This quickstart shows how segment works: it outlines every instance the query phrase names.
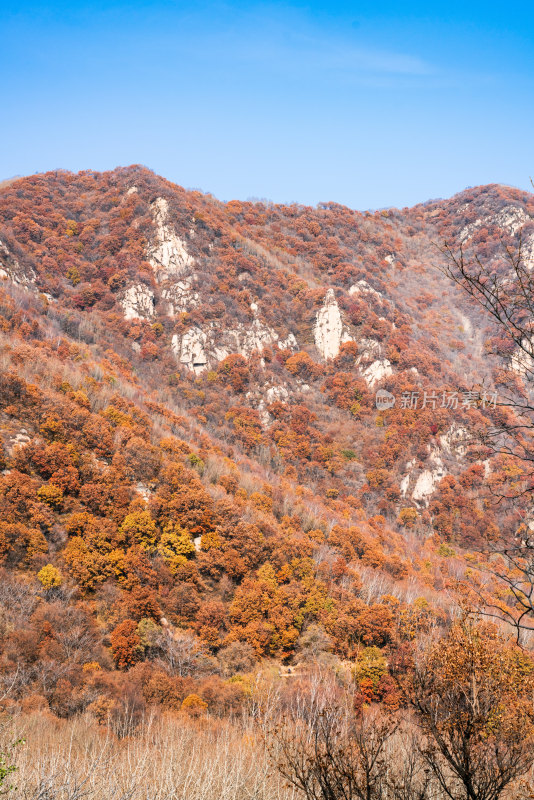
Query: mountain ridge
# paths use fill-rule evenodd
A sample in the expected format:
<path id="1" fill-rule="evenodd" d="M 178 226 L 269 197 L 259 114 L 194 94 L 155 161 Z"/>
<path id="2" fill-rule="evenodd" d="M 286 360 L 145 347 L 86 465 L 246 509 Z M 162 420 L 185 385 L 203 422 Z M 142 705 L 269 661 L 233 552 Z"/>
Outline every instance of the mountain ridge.
<path id="1" fill-rule="evenodd" d="M 447 241 L 481 257 L 497 272 L 507 269 L 501 245 L 523 243 L 525 258 L 534 260 L 534 195 L 496 185 L 467 190 L 446 201 L 372 213 L 328 203 L 316 207 L 217 200 L 198 191 L 189 192 L 137 165 L 104 173 L 56 171 L 20 179 L 0 189 L 0 435 L 2 442 L 0 553 L 6 597 L 25 587 L 34 605 L 12 608 L 0 598 L 5 635 L 0 664 L 1 680 L 14 683 L 17 702 L 33 691 L 60 717 L 119 699 L 127 679 L 147 704 L 154 702 L 154 681 L 165 682 L 179 705 L 193 690 L 223 714 L 230 680 L 265 659 L 300 659 L 310 626 L 319 626 L 329 658 L 352 661 L 363 648 L 379 648 L 391 659 L 434 626 L 443 626 L 484 582 L 473 553 L 501 535 L 513 536 L 530 517 L 526 498 L 510 508 L 491 503 L 491 490 L 520 467 L 503 457 L 492 458 L 469 434 L 502 419 L 502 410 L 466 401 L 477 385 L 497 393 L 503 385 L 525 388 L 513 353 L 496 356 L 496 332 L 481 311 L 444 275 L 445 257 L 436 244 Z M 60 636 L 71 615 L 88 636 L 74 659 Z M 172 653 L 177 634 L 198 656 L 183 675 L 176 675 Z M 47 657 L 69 685 L 48 684 L 43 671 Z M 375 695 L 394 703 L 395 692 L 387 675 Z M 376 408 L 378 388 L 396 397 L 392 408 Z M 233 683 L 234 703 L 241 703 L 247 691 Z"/>

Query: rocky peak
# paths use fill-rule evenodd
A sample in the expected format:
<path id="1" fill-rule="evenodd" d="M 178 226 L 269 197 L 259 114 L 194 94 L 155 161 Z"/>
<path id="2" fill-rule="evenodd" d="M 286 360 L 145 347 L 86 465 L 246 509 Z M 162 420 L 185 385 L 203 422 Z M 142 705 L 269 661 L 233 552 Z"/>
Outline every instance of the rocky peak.
<path id="1" fill-rule="evenodd" d="M 151 206 L 156 232 L 153 244 L 149 249 L 149 261 L 153 267 L 156 279 L 160 282 L 171 277 L 182 275 L 186 270 L 194 265 L 194 258 L 187 252 L 185 242 L 177 236 L 174 230 L 170 227 L 168 217 L 168 202 L 164 197 L 158 197 Z"/>
<path id="2" fill-rule="evenodd" d="M 339 353 L 341 344 L 352 340 L 347 327 L 344 325 L 341 314 L 333 289 L 329 288 L 325 296 L 322 308 L 317 312 L 314 333 L 315 344 L 319 352 L 324 359 L 335 358 Z"/>

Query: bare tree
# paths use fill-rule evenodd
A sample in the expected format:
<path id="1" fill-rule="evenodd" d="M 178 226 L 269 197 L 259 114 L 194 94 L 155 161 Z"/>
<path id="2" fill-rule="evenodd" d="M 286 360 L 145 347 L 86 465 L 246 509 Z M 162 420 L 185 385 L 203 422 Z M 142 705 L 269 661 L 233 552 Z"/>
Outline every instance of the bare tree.
<path id="1" fill-rule="evenodd" d="M 210 661 L 206 646 L 195 634 L 190 631 L 171 629 L 169 625 L 156 633 L 154 643 L 161 655 L 161 659 L 167 669 L 173 674 L 181 676 L 198 675 L 214 667 Z"/>
<path id="2" fill-rule="evenodd" d="M 498 800 L 508 787 L 528 771 L 534 762 L 534 712 L 532 706 L 532 679 L 527 677 L 534 665 L 520 650 L 504 642 L 492 628 L 477 627 L 468 620 L 455 625 L 446 637 L 429 648 L 418 661 L 409 696 L 423 734 L 420 751 L 445 797 L 455 800 Z"/>
<path id="3" fill-rule="evenodd" d="M 439 800 L 442 792 L 433 779 L 432 771 L 421 756 L 421 739 L 412 720 L 403 720 L 395 736 L 388 743 L 388 753 L 390 766 L 385 777 L 387 791 L 384 796 L 384 800 L 429 800 Z"/>
<path id="4" fill-rule="evenodd" d="M 294 792 L 286 790 L 279 774 L 274 774 L 264 748 L 256 736 L 250 718 L 232 722 L 222 721 L 217 725 L 199 725 L 185 718 L 145 718 L 132 736 L 118 737 L 94 724 L 87 715 L 77 715 L 60 726 L 51 725 L 46 717 L 34 715 L 18 720 L 30 744 L 21 750 L 18 757 L 17 790 L 13 796 L 15 800 L 127 800 L 253 800 L 295 800 Z"/>
<path id="5" fill-rule="evenodd" d="M 302 719 L 283 720 L 273 731 L 277 741 L 276 750 L 273 754 L 278 770 L 288 783 L 300 790 L 307 800 L 378 800 L 384 796 L 387 770 L 386 753 L 386 743 L 394 733 L 398 724 L 393 718 L 383 715 L 375 709 L 362 711 L 355 716 L 343 708 L 325 708 L 314 716 L 311 724 Z"/>
<path id="6" fill-rule="evenodd" d="M 504 269 L 483 261 L 477 253 L 467 254 L 462 244 L 457 250 L 450 242 L 438 247 L 446 259 L 441 271 L 479 305 L 493 321 L 496 331 L 501 338 L 501 344 L 492 352 L 508 361 L 514 371 L 522 376 L 525 385 L 512 381 L 501 387 L 504 393 L 499 399 L 498 407 L 501 411 L 507 409 L 513 413 L 507 415 L 501 413 L 493 425 L 479 433 L 479 437 L 490 452 L 514 456 L 523 463 L 530 479 L 524 491 L 531 493 L 534 489 L 534 336 L 534 274 L 525 260 L 521 235 L 515 248 L 503 242 Z"/>
<path id="7" fill-rule="evenodd" d="M 497 266 L 486 262 L 476 253 L 468 255 L 461 244 L 458 249 L 446 242 L 440 249 L 445 258 L 445 265 L 441 270 L 488 314 L 501 341 L 496 354 L 505 357 L 516 375 L 503 385 L 496 413 L 489 426 L 478 431 L 478 440 L 490 453 L 510 456 L 521 465 L 522 475 L 493 484 L 491 491 L 498 503 L 515 505 L 521 497 L 527 502 L 534 502 L 534 272 L 525 257 L 521 232 L 515 247 L 503 242 L 504 265 Z M 518 643 L 523 631 L 534 631 L 534 537 L 527 509 L 525 522 L 517 531 L 505 533 L 498 542 L 489 544 L 484 555 L 493 554 L 502 556 L 489 565 L 484 557 L 479 567 L 505 585 L 510 602 L 496 602 L 489 592 L 478 592 L 481 612 L 502 619 L 515 627 Z"/>

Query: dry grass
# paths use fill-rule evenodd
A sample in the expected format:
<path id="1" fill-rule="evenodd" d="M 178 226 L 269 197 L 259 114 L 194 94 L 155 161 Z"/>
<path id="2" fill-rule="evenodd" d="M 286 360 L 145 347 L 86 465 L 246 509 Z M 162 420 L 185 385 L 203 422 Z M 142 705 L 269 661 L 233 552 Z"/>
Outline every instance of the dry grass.
<path id="1" fill-rule="evenodd" d="M 16 787 L 10 796 L 30 800 L 127 800 L 141 798 L 156 800 L 290 800 L 294 794 L 284 787 L 281 779 L 271 772 L 266 752 L 249 722 L 245 720 L 233 723 L 205 719 L 200 721 L 174 716 L 146 719 L 134 735 L 118 738 L 105 727 L 99 726 L 87 715 L 69 721 L 59 720 L 45 713 L 34 713 L 4 722 L 2 733 L 3 746 L 18 737 L 24 737 L 26 743 L 16 748 L 14 758 L 19 770 L 12 776 Z"/>

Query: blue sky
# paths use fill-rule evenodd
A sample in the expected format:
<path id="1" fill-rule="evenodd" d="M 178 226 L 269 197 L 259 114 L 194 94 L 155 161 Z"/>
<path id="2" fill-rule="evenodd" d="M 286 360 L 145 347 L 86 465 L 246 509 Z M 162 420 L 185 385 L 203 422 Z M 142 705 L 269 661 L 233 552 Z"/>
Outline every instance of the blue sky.
<path id="1" fill-rule="evenodd" d="M 326 3 L 154 2 L 16 2 L 4 0 L 0 6 L 2 99 L 0 178 L 58 168 L 100 170 L 139 162 L 181 185 L 207 190 L 222 199 L 257 197 L 313 204 L 333 200 L 359 209 L 406 205 L 452 194 L 470 185 L 497 182 L 528 188 L 534 166 L 534 3 L 432 2 L 419 3 L 381 2 Z"/>

